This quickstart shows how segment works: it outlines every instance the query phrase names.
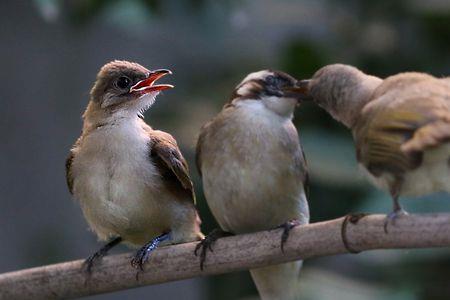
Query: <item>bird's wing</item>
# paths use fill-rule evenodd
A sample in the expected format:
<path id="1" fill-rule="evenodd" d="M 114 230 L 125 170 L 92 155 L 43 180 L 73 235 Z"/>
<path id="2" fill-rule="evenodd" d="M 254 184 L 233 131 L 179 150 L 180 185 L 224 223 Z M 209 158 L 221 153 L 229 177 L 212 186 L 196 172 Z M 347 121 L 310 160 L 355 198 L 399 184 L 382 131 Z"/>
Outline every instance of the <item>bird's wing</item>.
<path id="1" fill-rule="evenodd" d="M 202 155 L 202 149 L 204 141 L 206 137 L 208 131 L 208 127 L 210 123 L 206 123 L 200 130 L 200 133 L 197 142 L 196 147 L 196 151 L 195 160 L 198 173 L 202 176 L 202 171 L 201 167 L 202 163 L 201 159 Z"/>
<path id="2" fill-rule="evenodd" d="M 229 102 L 229 103 L 225 104 L 221 112 L 201 127 L 196 146 L 196 151 L 195 160 L 198 173 L 202 176 L 202 154 L 203 150 L 206 145 L 205 142 L 210 134 L 210 133 L 215 132 L 226 126 L 230 116 L 234 113 L 236 107 L 233 103 Z M 234 96 L 231 97 L 234 99 Z"/>
<path id="3" fill-rule="evenodd" d="M 302 147 L 301 148 L 302 159 L 304 163 L 303 165 L 304 173 L 303 183 L 306 197 L 309 199 L 310 193 L 310 179 L 308 171 L 308 166 L 305 154 Z"/>
<path id="4" fill-rule="evenodd" d="M 309 196 L 309 176 L 307 167 L 307 163 L 305 155 L 299 139 L 298 133 L 293 123 L 290 123 L 284 126 L 285 129 L 287 140 L 284 144 L 285 149 L 286 149 L 288 154 L 293 160 L 293 166 L 297 175 L 299 179 L 302 183 L 307 197 Z"/>
<path id="5" fill-rule="evenodd" d="M 401 146 L 401 150 L 408 155 L 419 152 L 422 152 L 426 150 L 440 145 L 445 143 L 450 142 L 450 112 L 440 112 L 441 116 L 437 118 L 437 120 L 430 123 L 420 128 L 414 133 L 413 137 Z"/>
<path id="6" fill-rule="evenodd" d="M 450 142 L 450 78 L 430 79 L 433 83 L 428 85 L 429 90 L 434 94 L 425 102 L 427 107 L 434 104 L 433 108 L 429 111 L 431 122 L 427 123 L 416 130 L 412 138 L 401 146 L 401 150 L 408 155 L 412 153 L 422 152 L 428 149 L 436 147 L 442 144 Z M 427 111 L 425 106 L 423 111 Z"/>
<path id="7" fill-rule="evenodd" d="M 66 175 L 66 182 L 70 193 L 73 194 L 73 190 L 74 176 L 72 170 L 72 164 L 75 157 L 75 152 L 74 150 L 79 146 L 81 142 L 81 138 L 78 138 L 74 145 L 72 147 L 67 158 L 66 159 L 65 165 Z"/>
<path id="8" fill-rule="evenodd" d="M 154 130 L 151 135 L 151 140 L 150 155 L 153 161 L 159 170 L 164 180 L 171 183 L 175 183 L 190 194 L 191 197 L 195 204 L 195 195 L 192 182 L 189 176 L 188 164 L 182 155 L 174 138 L 170 134 L 160 131 Z"/>
<path id="9" fill-rule="evenodd" d="M 441 96 L 417 97 L 404 99 L 400 97 L 394 99 L 384 98 L 382 103 L 372 102 L 363 112 L 361 120 L 354 130 L 358 159 L 372 174 L 377 175 L 386 171 L 401 177 L 405 171 L 414 169 L 421 165 L 424 150 L 437 146 L 445 140 L 450 138 L 450 111 Z"/>
<path id="10" fill-rule="evenodd" d="M 66 160 L 65 164 L 66 176 L 66 182 L 70 193 L 73 194 L 73 182 L 74 180 L 71 168 L 74 157 L 74 154 L 71 150 Z"/>

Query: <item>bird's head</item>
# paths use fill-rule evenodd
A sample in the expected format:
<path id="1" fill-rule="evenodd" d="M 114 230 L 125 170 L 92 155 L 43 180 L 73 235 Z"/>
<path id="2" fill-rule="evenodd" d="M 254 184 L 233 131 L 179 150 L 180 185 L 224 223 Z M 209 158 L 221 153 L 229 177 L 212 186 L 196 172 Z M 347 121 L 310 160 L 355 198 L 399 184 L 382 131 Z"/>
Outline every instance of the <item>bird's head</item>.
<path id="1" fill-rule="evenodd" d="M 318 70 L 308 82 L 307 91 L 317 104 L 327 106 L 336 106 L 337 102 L 342 99 L 351 96 L 352 90 L 357 89 L 359 86 L 365 74 L 356 68 L 352 66 L 341 64 L 331 64 L 333 65 L 328 65 Z"/>
<path id="2" fill-rule="evenodd" d="M 158 79 L 168 74 L 172 74 L 170 70 L 163 69 L 151 71 L 136 63 L 125 61 L 116 61 L 105 64 L 100 70 L 95 83 L 90 93 L 91 97 L 91 102 L 95 104 L 98 109 L 109 112 L 111 114 L 117 112 L 142 113 L 153 104 L 157 95 L 162 91 L 168 89 L 173 88 L 173 85 L 167 84 L 154 84 Z"/>
<path id="3" fill-rule="evenodd" d="M 323 108 L 337 120 L 341 122 L 348 127 L 352 127 L 363 106 L 369 101 L 374 90 L 382 81 L 381 79 L 373 76 L 367 75 L 353 66 L 341 64 L 332 64 L 321 68 L 308 80 L 303 80 L 298 84 L 303 87 L 303 99 L 313 100 L 317 104 Z"/>
<path id="4" fill-rule="evenodd" d="M 233 101 L 256 100 L 260 101 L 269 109 L 280 115 L 292 115 L 295 108 L 299 103 L 300 97 L 304 93 L 301 87 L 296 84 L 300 82 L 288 74 L 280 71 L 262 70 L 262 71 L 251 73 L 245 77 L 243 81 L 237 86 L 233 94 L 232 99 Z"/>

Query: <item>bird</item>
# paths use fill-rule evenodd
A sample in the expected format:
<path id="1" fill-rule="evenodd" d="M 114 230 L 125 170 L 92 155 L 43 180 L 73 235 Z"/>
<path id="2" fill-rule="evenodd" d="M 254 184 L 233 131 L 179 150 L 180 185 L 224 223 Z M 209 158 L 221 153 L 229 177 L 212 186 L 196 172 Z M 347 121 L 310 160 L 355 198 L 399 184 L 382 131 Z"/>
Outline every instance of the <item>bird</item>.
<path id="1" fill-rule="evenodd" d="M 335 119 L 351 130 L 356 148 L 356 157 L 361 168 L 375 186 L 390 193 L 393 201 L 393 211 L 387 216 L 384 226 L 386 233 L 388 224 L 395 224 L 395 219 L 406 214 L 399 202 L 399 196 L 421 196 L 436 192 L 450 192 L 450 78 L 437 78 L 428 74 L 416 72 L 404 72 L 383 79 L 366 74 L 352 66 L 340 64 L 332 64 L 319 69 L 310 80 L 305 80 L 298 84 L 303 87 L 304 95 L 303 100 L 312 100 L 326 111 Z"/>
<path id="2" fill-rule="evenodd" d="M 221 112 L 201 128 L 196 149 L 196 157 L 197 167 L 202 177 L 204 194 L 209 207 L 223 232 L 238 234 L 274 229 L 281 225 L 284 228 L 281 247 L 286 240 L 290 229 L 296 225 L 309 223 L 309 210 L 306 193 L 308 178 L 306 162 L 297 131 L 292 121 L 294 110 L 298 104 L 297 80 L 285 73 L 279 71 L 263 70 L 247 75 L 235 89 L 229 102 L 225 104 Z M 297 299 L 299 273 L 302 262 L 298 261 L 249 270 L 262 299 Z M 203 257 L 207 250 L 216 239 L 213 233 L 200 243 L 196 250 L 202 249 Z"/>
<path id="3" fill-rule="evenodd" d="M 66 161 L 66 177 L 69 191 L 79 203 L 89 226 L 101 241 L 107 241 L 106 245 L 85 260 L 86 271 L 91 272 L 92 266 L 104 256 L 113 247 L 122 242 L 130 247 L 141 247 L 130 263 L 141 271 L 151 252 L 159 245 L 196 241 L 203 238 L 200 228 L 200 219 L 195 207 L 195 195 L 187 164 L 179 149 L 176 140 L 168 133 L 154 129 L 145 123 L 142 115 L 155 101 L 156 96 L 162 91 L 173 88 L 171 84 L 155 84 L 156 80 L 172 72 L 165 69 L 150 71 L 138 63 L 116 60 L 106 64 L 100 69 L 90 93 L 90 100 L 84 113 L 82 133 L 73 146 Z"/>

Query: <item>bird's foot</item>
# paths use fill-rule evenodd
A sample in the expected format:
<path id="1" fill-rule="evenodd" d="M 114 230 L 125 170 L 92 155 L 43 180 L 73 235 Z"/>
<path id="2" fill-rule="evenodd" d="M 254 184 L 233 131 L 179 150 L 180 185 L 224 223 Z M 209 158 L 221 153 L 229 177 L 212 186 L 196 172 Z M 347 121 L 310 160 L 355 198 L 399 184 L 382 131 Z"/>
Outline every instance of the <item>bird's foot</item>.
<path id="1" fill-rule="evenodd" d="M 152 251 L 156 249 L 160 243 L 170 238 L 170 233 L 165 233 L 155 238 L 138 250 L 136 254 L 132 260 L 131 261 L 131 265 L 135 268 L 139 269 L 144 272 L 144 264 L 148 261 L 149 255 L 150 255 Z"/>
<path id="2" fill-rule="evenodd" d="M 353 214 L 347 214 L 344 219 L 342 223 L 341 230 L 341 235 L 342 241 L 345 247 L 349 253 L 353 253 L 355 254 L 361 252 L 357 250 L 356 250 L 350 246 L 348 241 L 347 234 L 347 229 L 348 223 L 355 225 L 359 222 L 359 220 L 368 215 L 369 214 L 363 213 L 355 213 Z"/>
<path id="3" fill-rule="evenodd" d="M 387 215 L 384 224 L 384 231 L 387 235 L 388 231 L 388 227 L 390 223 L 393 226 L 395 226 L 396 221 L 399 217 L 404 216 L 409 214 L 404 210 L 402 209 L 398 209 L 393 211 Z"/>
<path id="4" fill-rule="evenodd" d="M 282 227 L 283 231 L 281 238 L 281 250 L 284 254 L 284 246 L 287 241 L 289 237 L 290 231 L 295 227 L 301 224 L 299 220 L 293 219 L 295 220 L 290 220 L 277 227 L 277 229 Z"/>
<path id="5" fill-rule="evenodd" d="M 109 250 L 118 244 L 122 241 L 122 237 L 116 237 L 109 242 L 99 250 L 87 258 L 83 263 L 82 267 L 89 275 L 92 273 L 92 269 L 94 265 L 98 262 L 107 254 Z"/>
<path id="6" fill-rule="evenodd" d="M 198 252 L 201 248 L 200 257 L 200 269 L 203 270 L 204 268 L 204 263 L 206 259 L 207 250 L 209 249 L 212 253 L 213 251 L 212 245 L 220 238 L 233 235 L 232 233 L 224 231 L 220 229 L 217 228 L 212 231 L 203 239 L 197 244 L 194 252 L 195 256 L 198 256 Z"/>
<path id="7" fill-rule="evenodd" d="M 100 250 L 101 251 L 96 252 L 90 256 L 84 261 L 82 266 L 85 271 L 90 275 L 92 272 L 93 265 L 98 261 L 99 261 L 103 258 L 102 257 L 106 255 L 106 253 L 105 253 Z"/>

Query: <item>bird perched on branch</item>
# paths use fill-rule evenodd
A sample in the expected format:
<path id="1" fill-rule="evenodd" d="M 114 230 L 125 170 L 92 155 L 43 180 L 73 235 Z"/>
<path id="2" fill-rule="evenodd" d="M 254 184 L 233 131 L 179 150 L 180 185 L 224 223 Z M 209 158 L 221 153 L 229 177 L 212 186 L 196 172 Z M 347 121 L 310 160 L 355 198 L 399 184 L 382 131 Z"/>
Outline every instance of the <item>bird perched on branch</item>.
<path id="1" fill-rule="evenodd" d="M 310 97 L 336 119 L 352 130 L 355 142 L 357 159 L 359 163 L 367 172 L 375 185 L 390 192 L 393 199 L 393 211 L 386 220 L 385 231 L 389 222 L 394 222 L 398 216 L 405 213 L 399 202 L 399 196 L 418 196 L 440 191 L 450 192 L 450 78 L 436 78 L 428 74 L 411 72 L 396 75 L 383 79 L 365 74 L 352 66 L 336 64 L 324 67 L 315 73 L 311 80 L 301 83 L 305 88 L 305 98 Z"/>
<path id="2" fill-rule="evenodd" d="M 203 237 L 199 229 L 200 221 L 194 205 L 195 197 L 186 162 L 181 153 L 174 138 L 170 134 L 153 129 L 144 122 L 142 115 L 154 102 L 157 95 L 162 91 L 174 87 L 168 84 L 154 84 L 158 79 L 172 72 L 168 70 L 160 70 L 150 71 L 138 64 L 125 61 L 113 61 L 103 66 L 90 93 L 90 101 L 83 116 L 84 122 L 82 134 L 74 145 L 66 162 L 66 174 L 69 190 L 80 203 L 85 217 L 91 228 L 101 240 L 109 241 L 105 246 L 86 260 L 87 269 L 90 273 L 93 263 L 107 253 L 109 249 L 121 242 L 134 246 L 142 246 L 132 261 L 133 266 L 142 268 L 152 250 L 162 243 L 178 243 L 198 240 Z"/>
<path id="3" fill-rule="evenodd" d="M 202 176 L 203 186 L 208 205 L 223 231 L 238 234 L 273 229 L 282 224 L 284 229 L 281 247 L 286 240 L 290 229 L 297 224 L 305 224 L 309 222 L 309 210 L 305 190 L 308 178 L 305 158 L 302 151 L 297 131 L 292 121 L 294 109 L 298 104 L 298 93 L 297 80 L 287 74 L 276 71 L 266 70 L 249 74 L 236 88 L 230 100 L 224 107 L 221 112 L 208 123 L 202 127 L 197 146 L 197 167 Z M 288 263 L 251 270 L 251 274 L 262 299 L 298 299 L 298 281 L 301 261 Z M 213 234 L 200 243 L 197 251 L 202 247 L 202 259 L 205 259 L 206 250 L 216 238 Z"/>

